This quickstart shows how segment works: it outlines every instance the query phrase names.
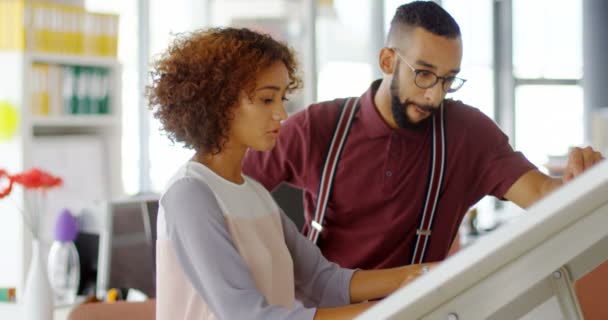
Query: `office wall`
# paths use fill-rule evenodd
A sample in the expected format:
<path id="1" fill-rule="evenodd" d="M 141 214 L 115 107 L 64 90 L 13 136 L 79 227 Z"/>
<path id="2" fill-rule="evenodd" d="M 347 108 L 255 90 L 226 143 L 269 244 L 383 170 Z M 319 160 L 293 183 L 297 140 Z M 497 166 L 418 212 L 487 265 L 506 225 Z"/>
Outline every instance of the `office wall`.
<path id="1" fill-rule="evenodd" d="M 608 65 L 606 55 L 608 51 L 608 37 L 606 33 L 608 29 L 608 1 L 602 0 L 583 0 L 583 32 L 584 74 L 585 104 L 586 108 L 608 108 Z"/>
<path id="2" fill-rule="evenodd" d="M 608 64 L 606 62 L 606 52 L 608 52 L 608 37 L 606 33 L 608 29 L 608 1 L 602 0 L 583 0 L 583 30 L 584 88 L 585 120 L 586 126 L 585 135 L 588 141 L 596 148 L 605 153 L 608 152 Z"/>

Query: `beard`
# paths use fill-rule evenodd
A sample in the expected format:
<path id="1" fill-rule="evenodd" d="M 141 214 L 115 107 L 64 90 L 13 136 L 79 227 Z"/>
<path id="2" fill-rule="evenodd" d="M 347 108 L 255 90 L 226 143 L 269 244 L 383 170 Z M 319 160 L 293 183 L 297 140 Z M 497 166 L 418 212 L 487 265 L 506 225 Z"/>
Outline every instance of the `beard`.
<path id="1" fill-rule="evenodd" d="M 397 81 L 398 75 L 398 70 L 392 78 L 390 86 L 391 104 L 391 111 L 397 125 L 401 128 L 413 130 L 419 130 L 425 126 L 439 109 L 440 105 L 419 104 L 407 98 L 402 103 L 399 97 L 399 86 Z M 429 113 L 429 116 L 419 122 L 415 122 L 407 115 L 407 107 L 411 105 Z"/>

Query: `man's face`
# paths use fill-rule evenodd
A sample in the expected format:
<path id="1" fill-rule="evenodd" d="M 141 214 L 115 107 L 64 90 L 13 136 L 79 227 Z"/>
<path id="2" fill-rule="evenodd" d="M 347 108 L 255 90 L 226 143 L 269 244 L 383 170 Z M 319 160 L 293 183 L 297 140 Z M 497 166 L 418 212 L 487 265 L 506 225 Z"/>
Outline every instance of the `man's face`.
<path id="1" fill-rule="evenodd" d="M 408 97 L 402 102 L 399 93 L 403 91 L 400 88 L 399 83 L 397 80 L 399 76 L 399 68 L 397 68 L 391 81 L 390 87 L 391 101 L 391 110 L 396 123 L 401 128 L 416 130 L 420 128 L 431 119 L 431 116 L 439 109 L 440 105 L 421 104 L 414 101 Z M 417 115 L 411 116 L 407 113 L 411 109 L 418 114 L 417 120 L 415 118 Z"/>
<path id="2" fill-rule="evenodd" d="M 439 110 L 446 93 L 442 87 L 444 82 L 440 79 L 435 86 L 425 89 L 418 87 L 414 81 L 416 73 L 412 68 L 419 71 L 429 71 L 439 76 L 456 76 L 460 69 L 460 64 L 462 56 L 461 38 L 451 39 L 435 35 L 421 28 L 414 28 L 408 34 L 406 43 L 394 51 L 395 67 L 390 85 L 391 105 L 392 114 L 397 125 L 402 128 L 417 129 L 430 119 L 433 114 Z"/>

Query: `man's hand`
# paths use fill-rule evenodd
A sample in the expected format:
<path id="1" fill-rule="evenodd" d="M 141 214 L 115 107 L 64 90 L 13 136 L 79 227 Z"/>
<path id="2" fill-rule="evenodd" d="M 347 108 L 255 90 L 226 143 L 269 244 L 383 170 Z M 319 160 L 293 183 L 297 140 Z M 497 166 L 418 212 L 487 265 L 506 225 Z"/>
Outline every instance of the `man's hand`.
<path id="1" fill-rule="evenodd" d="M 430 271 L 430 270 L 438 265 L 438 263 L 426 263 L 422 264 L 418 264 L 407 266 L 408 270 L 408 272 L 406 273 L 404 281 L 400 284 L 400 287 L 403 287 L 407 285 L 420 276 Z"/>
<path id="2" fill-rule="evenodd" d="M 599 152 L 588 146 L 584 148 L 575 147 L 570 150 L 569 155 L 568 162 L 562 179 L 564 183 L 571 180 L 595 164 L 604 159 L 603 155 Z"/>
<path id="3" fill-rule="evenodd" d="M 569 158 L 562 178 L 552 178 L 544 174 L 537 170 L 531 170 L 519 178 L 509 189 L 505 194 L 504 198 L 513 202 L 522 208 L 527 208 L 543 197 L 576 177 L 597 163 L 604 159 L 602 154 L 590 147 L 581 148 L 575 147 L 570 150 L 569 154 Z"/>

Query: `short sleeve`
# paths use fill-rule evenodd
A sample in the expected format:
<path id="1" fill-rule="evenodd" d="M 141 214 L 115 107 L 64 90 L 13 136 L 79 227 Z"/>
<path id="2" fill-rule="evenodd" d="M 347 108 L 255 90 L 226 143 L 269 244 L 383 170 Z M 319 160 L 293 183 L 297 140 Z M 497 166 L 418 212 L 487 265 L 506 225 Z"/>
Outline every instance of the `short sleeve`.
<path id="1" fill-rule="evenodd" d="M 467 136 L 472 145 L 472 149 L 476 155 L 477 161 L 475 161 L 478 179 L 479 193 L 484 194 L 489 194 L 502 199 L 511 186 L 525 173 L 536 168 L 522 153 L 514 150 L 509 143 L 509 139 L 502 131 L 495 122 L 476 109 L 476 113 L 473 116 L 474 123 L 469 127 Z"/>

